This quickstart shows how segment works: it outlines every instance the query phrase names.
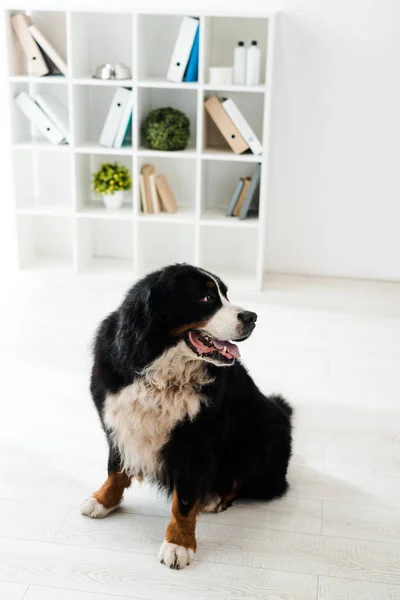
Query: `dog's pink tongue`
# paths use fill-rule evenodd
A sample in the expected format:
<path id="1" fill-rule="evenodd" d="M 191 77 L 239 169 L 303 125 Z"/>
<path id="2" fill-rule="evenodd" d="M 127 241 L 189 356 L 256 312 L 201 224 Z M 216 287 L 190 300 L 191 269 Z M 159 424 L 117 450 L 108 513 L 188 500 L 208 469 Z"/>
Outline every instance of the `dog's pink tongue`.
<path id="1" fill-rule="evenodd" d="M 222 350 L 225 346 L 227 350 L 233 357 L 237 358 L 240 358 L 240 353 L 239 349 L 236 345 L 231 343 L 232 342 L 218 340 L 214 338 L 213 342 L 215 346 L 218 350 Z"/>

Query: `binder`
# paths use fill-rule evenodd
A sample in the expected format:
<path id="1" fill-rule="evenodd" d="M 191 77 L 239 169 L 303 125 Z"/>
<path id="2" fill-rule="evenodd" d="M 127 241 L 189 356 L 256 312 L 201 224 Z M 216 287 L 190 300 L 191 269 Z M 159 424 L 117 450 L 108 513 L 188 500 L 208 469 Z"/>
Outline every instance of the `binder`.
<path id="1" fill-rule="evenodd" d="M 132 108 L 133 96 L 133 92 L 129 90 L 129 96 L 126 101 L 120 122 L 117 131 L 115 138 L 114 145 L 115 148 L 121 148 L 127 133 L 128 128 L 131 122 Z"/>
<path id="2" fill-rule="evenodd" d="M 167 74 L 167 79 L 176 82 L 182 82 L 194 41 L 199 24 L 197 19 L 190 17 L 184 17 L 181 23 L 179 32 L 171 58 Z"/>
<path id="3" fill-rule="evenodd" d="M 64 136 L 49 118 L 42 110 L 26 92 L 21 92 L 15 99 L 16 104 L 38 130 L 52 143 L 58 145 L 64 140 Z"/>
<path id="4" fill-rule="evenodd" d="M 223 108 L 218 96 L 212 96 L 205 101 L 205 107 L 208 113 L 235 154 L 241 154 L 250 148 L 241 135 L 239 131 Z"/>
<path id="5" fill-rule="evenodd" d="M 247 196 L 251 181 L 252 180 L 248 177 L 244 178 L 241 178 L 242 182 L 243 182 L 243 186 L 236 205 L 234 208 L 233 212 L 233 216 L 238 216 L 244 203 Z"/>
<path id="6" fill-rule="evenodd" d="M 68 120 L 68 111 L 67 109 L 56 96 L 48 93 L 42 93 L 34 96 L 35 101 L 47 116 L 51 119 L 58 129 L 63 135 L 68 144 L 70 142 Z"/>
<path id="7" fill-rule="evenodd" d="M 153 213 L 159 213 L 161 209 L 160 207 L 160 203 L 155 182 L 155 174 L 151 174 L 150 176 L 149 174 L 149 183 Z"/>
<path id="8" fill-rule="evenodd" d="M 169 185 L 168 181 L 164 175 L 157 175 L 155 178 L 155 182 L 160 198 L 162 204 L 167 213 L 177 213 L 177 204 L 176 199 Z"/>
<path id="9" fill-rule="evenodd" d="M 198 75 L 199 53 L 199 41 L 200 27 L 198 26 L 189 58 L 186 70 L 184 76 L 184 82 L 198 82 Z"/>
<path id="10" fill-rule="evenodd" d="M 244 182 L 242 177 L 237 184 L 230 203 L 226 213 L 226 216 L 233 216 L 233 213 L 236 206 L 242 190 L 243 188 Z"/>
<path id="11" fill-rule="evenodd" d="M 27 27 L 32 24 L 30 20 L 24 13 L 19 13 L 11 17 L 11 22 L 15 33 L 18 39 L 21 44 L 28 61 L 28 73 L 33 75 L 42 76 L 48 74 L 49 70 L 38 46 L 36 42 L 32 37 Z"/>
<path id="12" fill-rule="evenodd" d="M 246 196 L 242 206 L 240 210 L 239 217 L 240 220 L 244 220 L 248 215 L 250 206 L 255 199 L 257 194 L 260 182 L 261 169 L 261 165 L 257 164 L 252 175 L 250 185 Z"/>
<path id="13" fill-rule="evenodd" d="M 253 154 L 257 155 L 262 154 L 263 150 L 262 146 L 249 124 L 232 99 L 228 98 L 222 102 L 222 106 L 245 140 Z"/>
<path id="14" fill-rule="evenodd" d="M 116 136 L 124 111 L 126 103 L 130 101 L 131 95 L 130 90 L 120 87 L 122 88 L 117 88 L 110 106 L 106 119 L 104 123 L 99 142 L 102 145 L 108 147 L 113 147 Z"/>
<path id="15" fill-rule="evenodd" d="M 154 213 L 151 191 L 150 182 L 150 175 L 155 174 L 155 169 L 154 165 L 150 164 L 144 164 L 141 170 L 141 174 L 143 177 L 143 181 L 145 197 L 146 198 L 147 210 L 148 213 Z"/>
<path id="16" fill-rule="evenodd" d="M 33 24 L 28 26 L 28 30 L 31 35 L 40 47 L 44 52 L 50 59 L 61 73 L 65 76 L 67 76 L 67 65 L 65 62 L 50 43 L 36 26 Z"/>

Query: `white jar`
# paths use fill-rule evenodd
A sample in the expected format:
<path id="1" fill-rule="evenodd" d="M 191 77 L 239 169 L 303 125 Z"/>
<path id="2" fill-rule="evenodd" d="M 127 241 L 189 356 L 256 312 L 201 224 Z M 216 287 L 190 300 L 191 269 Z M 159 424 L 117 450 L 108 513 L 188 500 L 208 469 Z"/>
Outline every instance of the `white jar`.
<path id="1" fill-rule="evenodd" d="M 257 45 L 257 41 L 252 41 L 251 46 L 247 49 L 246 54 L 246 85 L 255 85 L 259 84 L 260 78 L 260 51 Z"/>
<path id="2" fill-rule="evenodd" d="M 233 79 L 235 84 L 245 84 L 246 80 L 246 51 L 243 41 L 239 41 L 237 45 L 234 50 L 234 75 Z"/>

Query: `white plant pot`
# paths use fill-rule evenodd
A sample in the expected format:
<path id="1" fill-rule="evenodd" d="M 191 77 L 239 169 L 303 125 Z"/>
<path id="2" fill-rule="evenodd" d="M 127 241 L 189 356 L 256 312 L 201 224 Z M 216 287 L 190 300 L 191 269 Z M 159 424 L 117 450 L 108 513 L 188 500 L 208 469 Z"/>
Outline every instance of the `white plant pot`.
<path id="1" fill-rule="evenodd" d="M 114 192 L 114 194 L 103 194 L 102 196 L 104 204 L 107 209 L 114 210 L 121 208 L 123 201 L 125 192 L 123 191 L 125 190 L 122 190 Z"/>

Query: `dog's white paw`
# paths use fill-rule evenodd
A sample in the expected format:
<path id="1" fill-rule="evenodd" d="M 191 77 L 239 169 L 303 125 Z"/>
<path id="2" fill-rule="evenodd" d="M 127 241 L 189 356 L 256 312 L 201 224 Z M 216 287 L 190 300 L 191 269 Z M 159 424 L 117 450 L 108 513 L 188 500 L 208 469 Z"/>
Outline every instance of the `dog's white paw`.
<path id="1" fill-rule="evenodd" d="M 84 501 L 80 507 L 80 511 L 82 515 L 87 516 L 91 518 L 104 518 L 112 512 L 118 508 L 118 506 L 112 507 L 108 509 L 101 504 L 92 496 Z"/>
<path id="2" fill-rule="evenodd" d="M 159 552 L 159 556 L 160 562 L 170 568 L 179 570 L 184 568 L 191 563 L 194 557 L 194 551 L 190 548 L 167 542 L 165 539 L 162 544 Z"/>

